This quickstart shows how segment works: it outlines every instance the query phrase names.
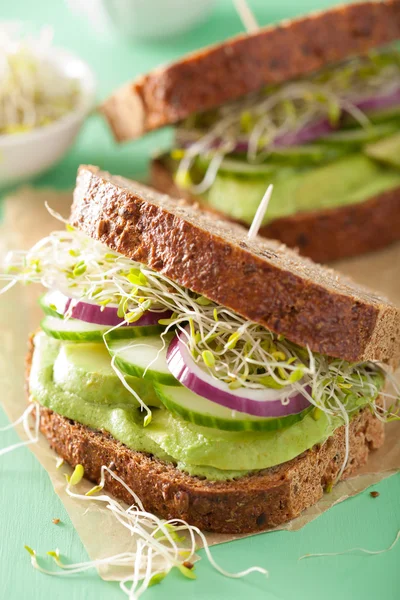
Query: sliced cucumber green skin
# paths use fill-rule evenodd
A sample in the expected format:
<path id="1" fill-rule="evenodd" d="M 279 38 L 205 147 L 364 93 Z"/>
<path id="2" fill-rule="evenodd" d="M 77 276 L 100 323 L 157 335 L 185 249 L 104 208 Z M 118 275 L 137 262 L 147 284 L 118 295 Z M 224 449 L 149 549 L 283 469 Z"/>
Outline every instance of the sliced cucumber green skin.
<path id="1" fill-rule="evenodd" d="M 388 136 L 398 131 L 398 123 L 383 123 L 381 124 L 372 125 L 364 129 L 360 127 L 356 129 L 340 130 L 332 133 L 320 139 L 320 142 L 327 145 L 356 148 L 363 146 L 364 144 L 378 140 Z"/>
<path id="2" fill-rule="evenodd" d="M 47 293 L 45 293 L 39 298 L 38 302 L 45 315 L 46 315 L 58 318 L 63 319 L 63 315 L 59 313 L 54 309 L 49 306 L 46 302 Z"/>
<path id="3" fill-rule="evenodd" d="M 95 331 L 85 332 L 83 335 L 82 332 L 71 332 L 59 331 L 52 328 L 48 328 L 46 324 L 46 318 L 41 323 L 41 329 L 49 336 L 59 340 L 78 342 L 84 343 L 87 342 L 98 342 L 103 341 L 102 332 Z"/>
<path id="4" fill-rule="evenodd" d="M 222 175 L 232 175 L 241 179 L 258 179 L 274 177 L 282 166 L 294 168 L 310 168 L 332 162 L 356 150 L 361 150 L 365 144 L 377 141 L 395 133 L 400 127 L 400 116 L 398 120 L 385 120 L 379 121 L 366 128 L 361 127 L 358 123 L 352 123 L 350 128 L 344 127 L 318 139 L 313 142 L 300 145 L 272 149 L 263 162 L 259 164 L 250 164 L 247 159 L 247 152 L 236 152 L 226 156 L 219 167 L 218 173 Z M 210 163 L 210 159 L 200 155 L 196 160 L 192 175 L 198 175 L 202 178 Z M 175 172 L 179 161 L 172 159 L 170 155 L 162 155 L 159 159 Z"/>
<path id="5" fill-rule="evenodd" d="M 124 339 L 130 339 L 151 336 L 155 335 L 159 335 L 163 332 L 165 328 L 160 325 L 151 325 L 147 326 L 123 326 L 113 330 L 108 333 L 106 337 L 113 340 Z"/>
<path id="6" fill-rule="evenodd" d="M 367 145 L 364 150 L 365 154 L 371 158 L 389 166 L 389 167 L 400 168 L 400 125 L 397 133 L 376 142 Z"/>
<path id="7" fill-rule="evenodd" d="M 252 164 L 247 161 L 247 153 L 241 152 L 232 154 L 230 158 L 224 159 L 221 164 L 218 173 L 233 174 L 238 177 L 247 178 L 252 178 L 273 176 L 281 166 L 296 167 L 310 167 L 334 160 L 341 157 L 349 151 L 346 145 L 340 144 L 333 145 L 315 143 L 317 144 L 306 144 L 299 146 L 293 146 L 285 148 L 276 148 L 270 151 L 263 162 L 259 164 Z M 197 157 L 196 166 L 203 175 L 211 162 L 203 157 Z"/>
<path id="8" fill-rule="evenodd" d="M 277 168 L 269 164 L 262 163 L 258 164 L 252 164 L 246 160 L 240 160 L 236 155 L 232 158 L 224 158 L 221 163 L 219 170 L 221 172 L 233 173 L 245 176 L 255 176 L 260 175 L 264 176 L 273 174 Z M 196 164 L 204 172 L 209 166 L 211 160 L 199 155 Z"/>
<path id="9" fill-rule="evenodd" d="M 348 152 L 347 148 L 336 146 L 331 146 L 319 144 L 317 140 L 315 144 L 305 144 L 301 146 L 295 146 L 273 150 L 267 158 L 270 162 L 288 166 L 297 167 L 315 166 L 338 159 Z"/>
<path id="10" fill-rule="evenodd" d="M 242 420 L 236 419 L 225 419 L 188 410 L 184 408 L 174 400 L 174 390 L 157 382 L 154 382 L 154 388 L 156 393 L 160 400 L 169 411 L 181 417 L 185 420 L 201 426 L 230 431 L 273 431 L 286 428 L 300 421 L 314 408 L 311 406 L 300 413 L 280 418 L 271 418 L 252 420 L 247 418 Z"/>
<path id="11" fill-rule="evenodd" d="M 108 330 L 95 330 L 83 332 L 81 331 L 72 331 L 58 330 L 53 327 L 49 327 L 47 319 L 46 318 L 42 320 L 41 325 L 42 330 L 48 335 L 56 339 L 83 343 L 86 342 L 103 342 L 103 335 Z M 145 337 L 149 335 L 160 334 L 165 329 L 161 326 L 128 327 L 127 326 L 114 329 L 107 334 L 106 338 L 111 340 L 126 339 L 133 339 L 139 337 Z"/>
<path id="12" fill-rule="evenodd" d="M 128 375 L 140 378 L 148 379 L 155 383 L 156 382 L 163 384 L 170 387 L 173 386 L 179 386 L 181 385 L 177 379 L 171 374 L 163 373 L 158 372 L 151 369 L 143 369 L 142 367 L 133 364 L 126 361 L 120 357 L 115 357 L 115 363 L 119 369 Z"/>
<path id="13" fill-rule="evenodd" d="M 398 105 L 388 108 L 378 109 L 371 111 L 367 111 L 366 113 L 371 123 L 376 124 L 384 123 L 392 121 L 400 124 L 400 106 Z M 353 127 L 356 122 L 349 115 L 347 119 Z"/>

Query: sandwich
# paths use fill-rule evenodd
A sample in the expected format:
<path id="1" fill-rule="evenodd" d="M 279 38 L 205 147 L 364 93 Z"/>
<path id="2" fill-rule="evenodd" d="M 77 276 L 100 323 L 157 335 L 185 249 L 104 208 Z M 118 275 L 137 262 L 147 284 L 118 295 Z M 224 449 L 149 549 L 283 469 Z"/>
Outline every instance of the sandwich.
<path id="1" fill-rule="evenodd" d="M 157 156 L 152 163 L 152 185 L 164 193 L 197 201 L 206 209 L 247 226 L 251 223 L 267 184 L 274 183 L 274 194 L 260 230 L 261 235 L 278 240 L 319 262 L 330 261 L 378 249 L 400 238 L 400 52 L 396 42 L 400 37 L 400 0 L 385 0 L 340 6 L 233 38 L 191 54 L 172 64 L 158 68 L 118 90 L 99 107 L 107 119 L 117 141 L 129 140 L 166 125 L 175 125 L 175 137 L 172 149 Z"/>
<path id="2" fill-rule="evenodd" d="M 31 338 L 26 372 L 29 398 L 40 415 L 40 429 L 59 456 L 73 466 L 82 465 L 86 477 L 99 485 L 103 466 L 111 468 L 117 477 L 104 477 L 105 489 L 130 505 L 132 489 L 147 510 L 167 519 L 181 519 L 204 530 L 229 533 L 255 532 L 287 522 L 316 502 L 341 479 L 353 475 L 384 442 L 384 422 L 396 416 L 396 408 L 384 385 L 400 358 L 400 310 L 381 297 L 280 244 L 260 237 L 249 238 L 245 228 L 214 216 L 183 200 L 178 202 L 143 185 L 87 166 L 80 166 L 69 223 L 38 242 L 30 251 L 8 256 L 9 281 L 41 283 L 48 289 L 40 301 L 44 314 L 40 329 Z"/>

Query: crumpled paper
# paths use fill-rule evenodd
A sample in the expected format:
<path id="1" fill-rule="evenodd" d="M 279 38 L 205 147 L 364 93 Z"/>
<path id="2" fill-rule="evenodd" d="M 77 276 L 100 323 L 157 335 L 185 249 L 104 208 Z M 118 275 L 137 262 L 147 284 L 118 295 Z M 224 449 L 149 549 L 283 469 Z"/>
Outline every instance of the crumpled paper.
<path id="1" fill-rule="evenodd" d="M 37 286 L 16 286 L 0 297 L 0 380 L 3 393 L 0 402 L 11 421 L 15 421 L 26 408 L 24 365 L 28 334 L 37 328 L 42 314 L 36 302 L 42 290 Z M 41 435 L 38 443 L 29 447 L 46 470 L 52 482 L 55 491 L 61 499 L 91 559 L 95 560 L 127 551 L 132 551 L 134 541 L 126 529 L 119 525 L 109 511 L 94 501 L 83 503 L 66 495 L 64 474 L 70 467 L 56 468 L 56 455 L 50 448 L 46 439 Z M 5 213 L 0 232 L 0 261 L 8 249 L 27 249 L 39 239 L 60 226 L 43 206 L 46 200 L 55 211 L 67 216 L 72 194 L 48 190 L 42 191 L 24 188 L 5 200 Z M 318 502 L 289 523 L 278 528 L 294 531 L 299 529 L 334 505 L 358 493 L 400 470 L 400 422 L 387 424 L 385 445 L 381 449 L 371 454 L 368 463 L 362 468 L 357 476 L 339 484 Z M 400 279 L 397 274 L 400 263 L 400 243 L 377 253 L 338 263 L 335 267 L 362 283 L 376 289 L 385 294 L 394 302 L 400 304 Z M 103 567 L 97 569 L 104 580 L 119 580 L 128 574 L 127 567 Z M 246 536 L 208 533 L 207 538 L 209 545 L 219 544 Z M 84 481 L 80 485 L 80 492 L 84 493 L 92 487 L 91 483 Z M 24 439 L 22 427 L 18 425 L 17 430 Z M 102 530 L 102 536 L 95 536 L 93 532 Z"/>

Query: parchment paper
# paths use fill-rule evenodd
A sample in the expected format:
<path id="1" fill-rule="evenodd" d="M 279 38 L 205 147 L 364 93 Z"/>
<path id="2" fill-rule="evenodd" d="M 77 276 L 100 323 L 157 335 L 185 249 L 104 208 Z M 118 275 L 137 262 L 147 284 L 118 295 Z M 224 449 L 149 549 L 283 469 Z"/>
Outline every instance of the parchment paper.
<path id="1" fill-rule="evenodd" d="M 26 342 L 28 334 L 38 327 L 42 315 L 35 302 L 42 290 L 35 286 L 16 286 L 0 298 L 0 388 L 3 392 L 0 402 L 11 421 L 15 421 L 27 407 L 24 389 L 24 359 L 27 347 Z M 94 502 L 83 503 L 68 496 L 65 492 L 64 472 L 68 471 L 68 467 L 56 468 L 56 454 L 50 449 L 46 439 L 41 435 L 39 442 L 30 448 L 47 472 L 75 527 L 92 560 L 131 550 L 134 542 L 126 530 L 118 524 L 109 512 Z M 45 199 L 55 211 L 68 216 L 71 194 L 51 191 L 41 191 L 25 188 L 5 200 L 5 213 L 0 233 L 0 259 L 8 249 L 27 249 L 40 238 L 60 226 L 47 212 L 44 206 Z M 338 485 L 315 505 L 306 511 L 299 517 L 278 529 L 297 530 L 336 504 L 393 474 L 400 469 L 400 423 L 390 423 L 386 429 L 386 441 L 383 448 L 371 454 L 368 463 L 357 476 Z M 362 283 L 383 292 L 394 302 L 400 304 L 400 243 L 377 253 L 339 263 L 335 267 Z M 99 568 L 99 573 L 104 580 L 117 580 L 128 573 L 124 568 Z M 210 545 L 227 542 L 244 536 L 208 534 L 207 539 Z M 84 481 L 79 485 L 83 494 L 93 485 Z M 16 429 L 24 439 L 21 426 Z M 97 536 L 93 533 L 101 530 L 102 536 Z"/>

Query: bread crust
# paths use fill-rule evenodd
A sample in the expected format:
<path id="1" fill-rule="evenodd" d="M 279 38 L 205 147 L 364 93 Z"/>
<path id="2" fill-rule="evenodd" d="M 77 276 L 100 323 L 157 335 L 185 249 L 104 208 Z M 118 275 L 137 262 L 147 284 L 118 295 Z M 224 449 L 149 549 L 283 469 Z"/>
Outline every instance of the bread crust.
<path id="1" fill-rule="evenodd" d="M 314 351 L 351 361 L 376 360 L 393 365 L 398 364 L 400 352 L 400 310 L 384 299 L 331 270 L 313 263 L 275 241 L 259 237 L 253 241 L 248 238 L 246 229 L 216 218 L 183 201 L 175 201 L 135 182 L 100 171 L 95 167 L 80 166 L 70 222 L 91 237 L 106 244 L 109 248 L 164 274 L 178 283 L 303 346 L 308 346 Z"/>
<path id="2" fill-rule="evenodd" d="M 118 90 L 104 102 L 100 109 L 108 121 L 116 139 L 121 141 L 138 137 L 146 132 L 183 119 L 193 113 L 200 112 L 233 100 L 270 84 L 275 84 L 312 73 L 327 65 L 336 63 L 355 55 L 362 55 L 372 48 L 382 46 L 400 38 L 400 0 L 386 0 L 381 2 L 363 2 L 343 5 L 264 28 L 252 34 L 241 34 L 221 44 L 214 45 L 193 53 L 178 61 L 164 67 L 160 67 Z"/>
<path id="3" fill-rule="evenodd" d="M 234 480 L 226 481 L 210 481 L 189 475 L 177 469 L 173 464 L 164 462 L 151 455 L 131 450 L 117 441 L 104 431 L 96 431 L 41 407 L 40 412 L 40 429 L 56 452 L 73 467 L 79 464 L 83 465 L 87 479 L 99 484 L 102 465 L 111 466 L 115 472 L 139 497 L 147 510 L 168 519 L 180 518 L 204 530 L 225 533 L 241 533 L 257 531 L 280 525 L 296 517 L 304 510 L 315 503 L 322 497 L 324 490 L 331 488 L 343 463 L 345 450 L 344 427 L 339 428 L 323 445 L 314 447 L 293 460 L 272 468 Z M 350 458 L 344 477 L 349 477 L 368 461 L 369 451 L 381 447 L 384 437 L 383 424 L 370 414 L 369 409 L 364 409 L 350 424 Z M 127 503 L 132 504 L 132 496 L 116 481 L 107 475 L 105 489 L 117 498 Z"/>
<path id="4" fill-rule="evenodd" d="M 298 249 L 299 253 L 319 263 L 330 262 L 380 249 L 400 239 L 400 188 L 395 188 L 371 198 L 364 202 L 328 209 L 324 209 L 297 213 L 293 215 L 276 219 L 260 228 L 259 234 L 265 237 L 279 240 L 289 247 Z M 201 199 L 177 187 L 170 172 L 162 162 L 155 159 L 151 165 L 151 184 L 158 190 L 177 198 L 185 198 L 190 201 L 201 203 Z M 233 220 L 238 223 L 246 227 L 245 223 Z M 229 219 L 228 216 L 218 213 L 222 217 Z M 206 210 L 208 205 L 202 205 Z"/>

